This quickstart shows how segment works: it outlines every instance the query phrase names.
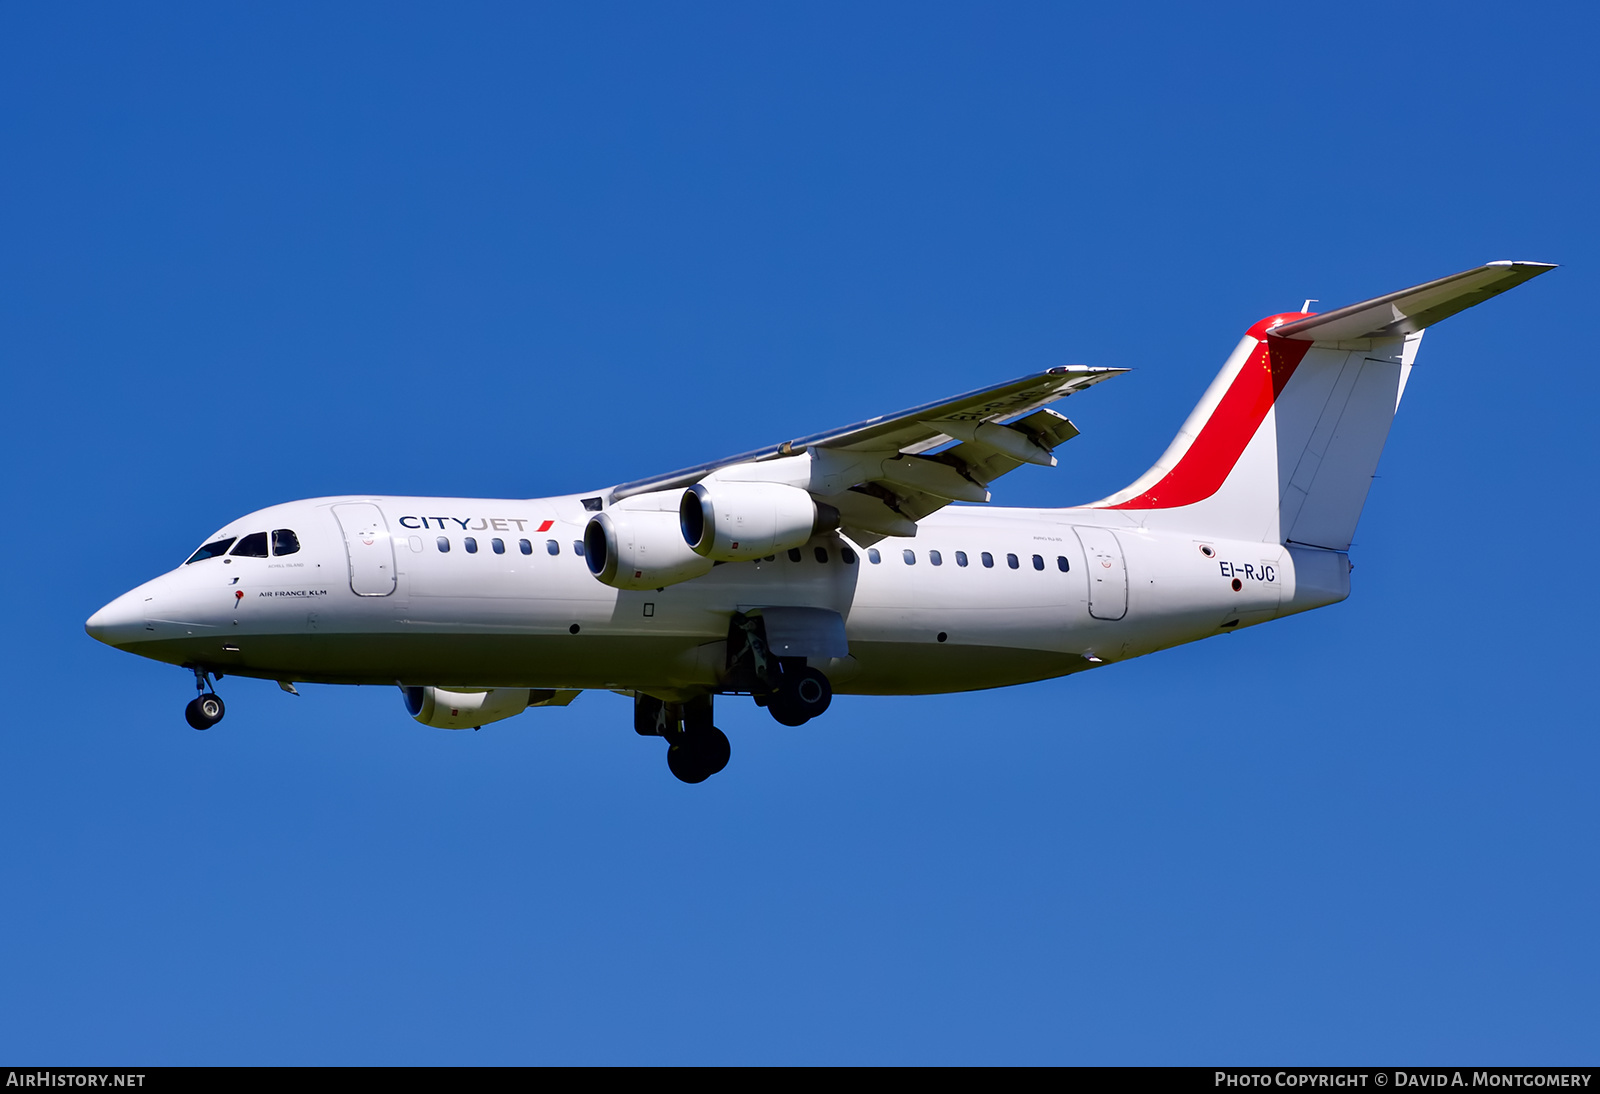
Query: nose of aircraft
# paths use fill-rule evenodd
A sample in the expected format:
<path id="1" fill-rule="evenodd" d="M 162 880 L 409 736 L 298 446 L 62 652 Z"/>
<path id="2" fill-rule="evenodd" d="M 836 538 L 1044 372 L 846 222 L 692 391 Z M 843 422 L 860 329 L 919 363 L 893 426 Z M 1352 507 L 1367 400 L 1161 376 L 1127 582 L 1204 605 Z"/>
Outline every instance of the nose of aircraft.
<path id="1" fill-rule="evenodd" d="M 85 623 L 85 630 L 92 637 L 111 646 L 123 646 L 135 641 L 143 634 L 156 593 L 156 582 L 152 581 L 136 588 L 113 600 L 91 616 Z"/>

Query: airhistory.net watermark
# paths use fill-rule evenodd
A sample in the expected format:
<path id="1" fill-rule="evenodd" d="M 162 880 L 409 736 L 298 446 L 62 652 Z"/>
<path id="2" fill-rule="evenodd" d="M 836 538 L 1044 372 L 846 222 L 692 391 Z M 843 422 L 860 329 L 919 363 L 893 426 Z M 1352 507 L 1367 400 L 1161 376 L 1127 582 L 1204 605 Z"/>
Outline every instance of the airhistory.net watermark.
<path id="1" fill-rule="evenodd" d="M 90 1072 L 67 1070 L 30 1069 L 30 1070 L 8 1070 L 5 1086 L 9 1088 L 34 1088 L 85 1087 L 89 1088 L 140 1087 L 144 1085 L 145 1074 L 124 1072 Z"/>

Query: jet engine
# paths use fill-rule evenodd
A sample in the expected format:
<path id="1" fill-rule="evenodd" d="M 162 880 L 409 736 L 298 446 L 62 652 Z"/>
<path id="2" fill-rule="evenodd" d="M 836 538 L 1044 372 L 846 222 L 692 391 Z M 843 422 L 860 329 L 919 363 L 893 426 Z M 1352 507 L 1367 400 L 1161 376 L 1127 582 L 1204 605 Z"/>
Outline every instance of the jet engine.
<path id="1" fill-rule="evenodd" d="M 584 537 L 585 556 L 589 568 L 598 580 L 613 587 L 626 590 L 643 590 L 659 588 L 701 576 L 712 569 L 713 560 L 697 554 L 686 545 L 678 527 L 678 515 L 670 511 L 638 511 L 618 508 L 597 515 L 588 522 Z"/>
<path id="2" fill-rule="evenodd" d="M 537 689 L 513 688 L 454 690 L 431 686 L 402 686 L 402 691 L 407 711 L 420 723 L 436 728 L 449 729 L 477 728 L 485 724 L 515 716 L 534 704 L 546 702 L 553 693 Z"/>
<path id="3" fill-rule="evenodd" d="M 747 561 L 805 544 L 814 534 L 837 527 L 840 515 L 833 507 L 816 502 L 806 490 L 778 483 L 710 481 L 696 484 L 684 492 L 678 513 L 682 539 L 696 554 L 719 561 Z"/>

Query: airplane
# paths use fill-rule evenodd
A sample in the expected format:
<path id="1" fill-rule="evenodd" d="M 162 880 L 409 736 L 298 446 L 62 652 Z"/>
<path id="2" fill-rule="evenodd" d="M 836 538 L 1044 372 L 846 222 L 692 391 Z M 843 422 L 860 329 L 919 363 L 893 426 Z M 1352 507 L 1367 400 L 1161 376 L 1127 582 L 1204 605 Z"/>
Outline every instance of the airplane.
<path id="1" fill-rule="evenodd" d="M 345 495 L 278 504 L 229 522 L 178 566 L 111 601 L 85 623 L 88 634 L 107 645 L 192 671 L 198 693 L 184 713 L 198 731 L 221 722 L 226 708 L 213 683 L 231 675 L 273 680 L 297 695 L 296 683 L 398 685 L 408 714 L 431 728 L 472 729 L 603 689 L 632 697 L 636 733 L 666 738 L 668 769 L 681 781 L 698 784 L 727 766 L 731 742 L 713 723 L 714 697 L 748 695 L 782 724 L 797 727 L 827 712 L 834 694 L 912 695 L 986 689 L 1070 675 L 1342 601 L 1350 594 L 1350 541 L 1426 327 L 1556 267 L 1544 263 L 1499 261 L 1319 315 L 1306 310 L 1270 315 L 1249 328 L 1162 457 L 1131 485 L 1099 501 L 1068 508 L 989 508 L 991 483 L 1022 464 L 1056 466 L 1055 450 L 1079 430 L 1049 405 L 1128 370 L 1064 365 L 955 397 L 674 472 L 566 496 L 519 500 Z"/>

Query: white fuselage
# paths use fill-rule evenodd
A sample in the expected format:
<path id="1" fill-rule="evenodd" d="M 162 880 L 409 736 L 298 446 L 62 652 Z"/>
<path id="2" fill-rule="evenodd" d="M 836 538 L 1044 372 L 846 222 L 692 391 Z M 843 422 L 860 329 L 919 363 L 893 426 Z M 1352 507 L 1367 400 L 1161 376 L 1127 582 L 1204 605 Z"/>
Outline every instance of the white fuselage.
<path id="1" fill-rule="evenodd" d="M 1147 529 L 1137 513 L 1094 508 L 1032 509 L 951 506 L 923 519 L 915 538 L 887 538 L 865 548 L 831 533 L 766 559 L 718 565 L 707 575 L 657 590 L 623 592 L 595 579 L 580 552 L 590 509 L 576 496 L 528 500 L 359 497 L 313 499 L 270 507 L 230 523 L 213 540 L 292 529 L 299 550 L 262 557 L 218 556 L 190 562 L 116 599 L 89 621 L 91 634 L 132 653 L 221 673 L 300 682 L 632 690 L 668 697 L 719 689 L 723 681 L 730 614 L 769 606 L 826 607 L 844 618 L 850 654 L 817 663 L 841 693 L 910 694 L 980 689 L 1063 675 L 1341 600 L 1349 593 L 1343 554 Z"/>

